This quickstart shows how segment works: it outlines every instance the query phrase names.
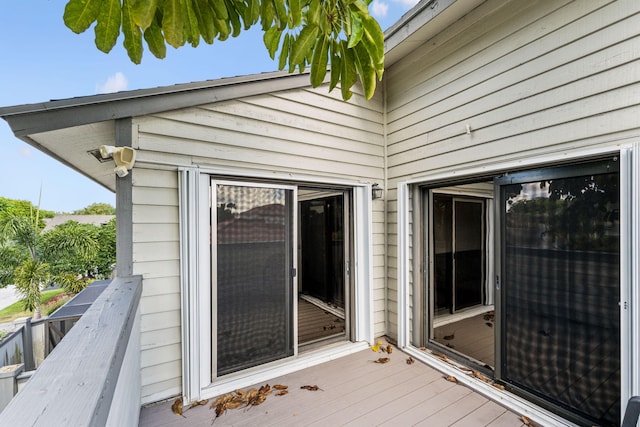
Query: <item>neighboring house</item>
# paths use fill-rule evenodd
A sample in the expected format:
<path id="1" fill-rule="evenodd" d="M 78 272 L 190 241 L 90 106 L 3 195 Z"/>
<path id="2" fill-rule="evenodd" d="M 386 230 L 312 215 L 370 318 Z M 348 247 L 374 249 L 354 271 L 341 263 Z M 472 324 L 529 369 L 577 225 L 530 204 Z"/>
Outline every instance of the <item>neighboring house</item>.
<path id="1" fill-rule="evenodd" d="M 640 394 L 639 278 L 640 212 L 640 4 L 637 0 L 567 1 L 442 0 L 420 3 L 386 33 L 386 70 L 382 84 L 371 102 L 358 93 L 345 103 L 338 92 L 310 88 L 307 75 L 272 73 L 3 108 L 0 112 L 17 136 L 117 193 L 119 276 L 142 275 L 139 330 L 142 405 L 181 394 L 188 403 L 357 350 L 385 333 L 409 354 L 445 371 L 449 366 L 424 347 L 479 371 L 505 385 L 506 391 L 469 379 L 466 384 L 508 407 L 532 410 L 546 422 L 617 425 L 629 397 Z M 346 327 L 321 342 L 299 342 L 298 295 L 305 293 L 342 310 Z M 99 162 L 94 155 L 101 145 L 129 146 L 138 152 L 131 174 L 117 179 L 112 162 Z M 373 183 L 385 189 L 384 198 L 371 200 Z"/>
<path id="2" fill-rule="evenodd" d="M 107 224 L 111 219 L 115 218 L 115 215 L 73 215 L 63 214 L 61 215 L 56 215 L 52 218 L 45 218 L 45 227 L 43 231 L 47 231 L 54 228 L 58 225 L 60 225 L 69 221 L 73 221 L 77 222 L 81 224 L 89 224 L 99 226 Z"/>

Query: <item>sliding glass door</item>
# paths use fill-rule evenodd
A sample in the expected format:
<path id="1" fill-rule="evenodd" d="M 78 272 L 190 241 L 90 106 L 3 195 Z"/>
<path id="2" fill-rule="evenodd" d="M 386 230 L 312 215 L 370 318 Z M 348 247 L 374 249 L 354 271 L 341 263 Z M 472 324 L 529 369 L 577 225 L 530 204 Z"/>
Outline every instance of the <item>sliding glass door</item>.
<path id="1" fill-rule="evenodd" d="M 501 240 L 501 306 L 500 338 L 502 355 L 500 377 L 521 392 L 555 406 L 558 411 L 581 417 L 578 421 L 602 425 L 618 425 L 620 417 L 620 262 L 619 183 L 618 162 L 611 160 L 511 174 L 495 179 L 500 198 L 499 209 Z"/>
<path id="2" fill-rule="evenodd" d="M 290 356 L 294 354 L 293 281 L 294 265 L 294 187 L 218 182 L 214 184 L 216 214 L 213 243 L 215 260 L 213 303 L 214 309 L 214 372 L 219 376 Z"/>

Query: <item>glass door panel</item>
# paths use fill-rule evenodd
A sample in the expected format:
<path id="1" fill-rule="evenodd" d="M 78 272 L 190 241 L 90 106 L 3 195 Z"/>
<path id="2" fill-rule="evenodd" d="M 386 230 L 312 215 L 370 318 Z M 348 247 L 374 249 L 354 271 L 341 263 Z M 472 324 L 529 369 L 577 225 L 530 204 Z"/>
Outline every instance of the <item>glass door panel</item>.
<path id="1" fill-rule="evenodd" d="M 562 413 L 577 414 L 579 423 L 618 425 L 620 416 L 620 314 L 619 310 L 620 274 L 619 178 L 616 161 L 602 162 L 515 174 L 498 179 L 501 207 L 502 297 L 502 378 L 518 389 L 549 403 Z"/>
<path id="2" fill-rule="evenodd" d="M 218 183 L 215 187 L 216 227 L 215 249 L 216 269 L 216 288 L 214 305 L 217 324 L 215 342 L 216 371 L 219 376 L 286 357 L 294 354 L 292 273 L 293 265 L 293 192 L 292 188 L 254 186 L 231 183 Z"/>

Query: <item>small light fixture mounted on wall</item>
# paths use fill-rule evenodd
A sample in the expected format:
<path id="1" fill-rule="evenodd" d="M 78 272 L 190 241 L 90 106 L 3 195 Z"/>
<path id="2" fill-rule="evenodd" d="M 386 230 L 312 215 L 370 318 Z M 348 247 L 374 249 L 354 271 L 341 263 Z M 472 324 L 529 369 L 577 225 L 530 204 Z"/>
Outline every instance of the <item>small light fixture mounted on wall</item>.
<path id="1" fill-rule="evenodd" d="M 383 189 L 379 187 L 380 186 L 376 183 L 375 182 L 372 186 L 372 198 L 373 200 L 380 199 L 383 197 Z"/>

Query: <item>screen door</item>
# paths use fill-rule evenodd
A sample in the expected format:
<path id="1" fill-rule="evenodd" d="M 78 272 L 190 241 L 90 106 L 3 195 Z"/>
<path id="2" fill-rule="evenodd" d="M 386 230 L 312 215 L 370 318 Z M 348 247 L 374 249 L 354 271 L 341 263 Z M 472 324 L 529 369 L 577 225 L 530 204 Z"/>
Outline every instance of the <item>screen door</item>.
<path id="1" fill-rule="evenodd" d="M 619 425 L 620 415 L 620 230 L 619 211 L 620 180 L 616 158 L 605 161 L 530 171 L 508 175 L 496 180 L 500 194 L 502 273 L 502 378 L 519 389 L 553 405 L 568 416 L 577 415 L 579 424 Z"/>
<path id="2" fill-rule="evenodd" d="M 214 339 L 213 349 L 215 372 L 220 376 L 294 355 L 293 323 L 293 255 L 294 229 L 293 225 L 294 187 L 222 182 L 214 182 L 214 217 L 215 221 L 213 245 L 214 273 L 213 307 Z"/>

